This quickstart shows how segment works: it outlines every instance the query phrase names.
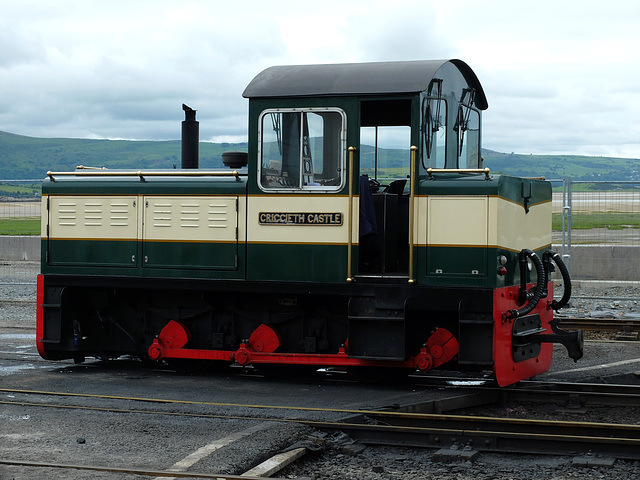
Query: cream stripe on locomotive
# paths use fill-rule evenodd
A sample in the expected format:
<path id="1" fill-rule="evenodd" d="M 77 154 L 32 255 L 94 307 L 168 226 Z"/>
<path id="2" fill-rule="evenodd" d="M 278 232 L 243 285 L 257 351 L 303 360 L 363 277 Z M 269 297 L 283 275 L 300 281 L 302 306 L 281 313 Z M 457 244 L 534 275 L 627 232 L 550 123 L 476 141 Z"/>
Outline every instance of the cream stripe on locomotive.
<path id="1" fill-rule="evenodd" d="M 245 197 L 232 196 L 65 196 L 49 195 L 49 224 L 47 215 L 42 215 L 42 236 L 57 239 L 127 240 L 221 242 L 245 241 L 244 225 Z M 416 246 L 435 245 L 482 247 L 494 246 L 516 251 L 524 248 L 537 249 L 551 244 L 551 201 L 532 205 L 527 214 L 522 205 L 496 196 L 416 196 L 414 233 Z M 288 243 L 347 244 L 349 197 L 333 195 L 262 195 L 249 198 L 247 229 L 249 243 Z M 353 200 L 353 243 L 358 244 L 358 222 L 359 200 L 357 196 Z M 42 209 L 47 212 L 47 197 L 43 197 Z"/>
<path id="2" fill-rule="evenodd" d="M 552 242 L 552 205 L 551 201 L 531 205 L 528 214 L 521 205 L 497 197 L 490 199 L 489 205 L 490 209 L 490 218 L 497 218 L 497 225 L 491 225 L 489 231 L 489 243 L 498 245 L 504 248 L 516 251 L 526 248 L 534 250 L 545 247 L 550 246 Z"/>
<path id="3" fill-rule="evenodd" d="M 431 196 L 415 197 L 416 222 L 414 228 L 415 244 L 419 246 L 441 246 L 498 247 L 519 252 L 522 248 L 537 249 L 551 244 L 551 201 L 531 205 L 528 214 L 522 205 L 497 196 Z"/>
<path id="4" fill-rule="evenodd" d="M 238 222 L 238 216 L 244 214 L 245 198 L 236 196 L 65 196 L 50 195 L 48 198 L 50 219 L 47 225 L 47 215 L 42 215 L 42 236 L 56 239 L 123 240 L 210 242 L 235 242 L 244 239 L 243 222 Z M 43 198 L 43 211 L 46 211 L 47 200 Z"/>
<path id="5" fill-rule="evenodd" d="M 310 244 L 348 244 L 348 223 L 349 201 L 348 196 L 328 195 L 260 195 L 250 197 L 248 204 L 247 239 L 249 243 Z M 358 235 L 357 214 L 359 206 L 358 197 L 353 198 L 353 243 L 357 244 Z"/>
<path id="6" fill-rule="evenodd" d="M 427 202 L 426 229 L 419 229 L 426 232 L 426 245 L 451 245 L 488 246 L 488 197 L 467 197 L 427 196 Z M 424 216 L 418 213 L 420 217 Z"/>

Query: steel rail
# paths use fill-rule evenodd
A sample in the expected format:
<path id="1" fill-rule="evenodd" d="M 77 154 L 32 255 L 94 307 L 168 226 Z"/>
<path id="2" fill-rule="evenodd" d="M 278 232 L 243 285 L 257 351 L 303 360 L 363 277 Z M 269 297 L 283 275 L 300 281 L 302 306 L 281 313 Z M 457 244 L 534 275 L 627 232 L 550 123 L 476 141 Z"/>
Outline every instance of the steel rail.
<path id="1" fill-rule="evenodd" d="M 628 327 L 635 331 L 640 330 L 640 319 L 614 318 L 600 318 L 587 317 L 583 318 L 561 318 L 560 322 L 560 326 L 564 328 L 571 329 L 580 328 L 584 330 L 597 331 L 616 331 Z"/>
<path id="2" fill-rule="evenodd" d="M 549 454 L 557 455 L 587 452 L 610 455 L 618 458 L 636 460 L 640 459 L 640 425 L 634 425 L 553 421 L 426 414 L 419 417 L 415 413 L 405 419 L 378 414 L 351 417 L 338 424 L 334 422 L 326 425 L 323 429 L 338 429 L 363 443 L 439 448 L 445 448 L 455 445 L 466 445 L 475 450 L 508 453 Z M 318 421 L 314 426 L 318 429 Z"/>
<path id="3" fill-rule="evenodd" d="M 44 391 L 23 389 L 7 388 L 0 388 L 0 392 L 15 394 L 36 395 L 93 399 L 144 402 L 155 404 L 185 405 L 198 406 L 229 407 L 257 409 L 290 410 L 317 412 L 354 414 L 363 413 L 378 413 L 375 411 L 367 411 L 356 409 L 349 409 L 295 406 L 271 405 L 248 404 L 217 402 L 200 401 L 169 399 L 111 395 L 91 394 L 67 392 Z M 1 404 L 23 403 L 19 401 L 0 401 Z M 43 404 L 35 403 L 27 405 L 38 406 L 46 406 L 50 405 L 55 406 L 54 404 Z M 155 413 L 153 410 L 145 411 L 140 410 L 135 413 Z M 91 407 L 80 406 L 78 408 L 89 408 Z M 67 408 L 74 408 L 72 405 Z"/>
<path id="4" fill-rule="evenodd" d="M 541 390 L 543 389 L 555 391 L 565 391 L 585 393 L 629 394 L 634 395 L 640 395 L 640 385 L 616 384 L 610 384 L 570 382 L 542 381 L 540 380 L 524 380 L 515 385 L 513 388 L 518 389 L 522 387 L 528 389 L 536 389 Z"/>
<path id="5" fill-rule="evenodd" d="M 509 400 L 518 401 L 548 402 L 560 398 L 562 402 L 577 405 L 595 405 L 619 407 L 640 407 L 640 385 L 605 384 L 583 383 L 557 382 L 523 381 L 511 389 L 505 390 L 505 394 Z"/>
<path id="6" fill-rule="evenodd" d="M 281 405 L 265 405 L 185 400 L 107 395 L 18 389 L 14 388 L 0 388 L 0 392 L 8 393 L 16 395 L 34 395 L 90 399 L 126 401 L 177 406 L 178 405 L 204 407 L 220 407 L 265 410 L 276 410 L 327 413 L 352 414 L 376 414 L 381 410 L 367 410 L 342 408 L 312 407 Z M 435 412 L 440 413 L 444 411 L 494 403 L 498 401 L 497 392 L 488 392 L 489 399 L 486 392 L 479 391 L 471 393 L 467 392 L 439 398 L 429 401 L 429 412 Z M 129 410 L 107 407 L 93 407 L 81 405 L 62 405 L 51 403 L 45 403 L 25 402 L 18 399 L 12 400 L 0 400 L 0 404 L 18 404 L 28 406 L 39 406 L 57 408 L 72 408 L 127 413 L 140 413 L 210 417 L 215 418 L 230 418 L 230 415 L 215 415 L 172 412 L 164 412 L 156 410 Z M 406 415 L 407 411 L 387 411 L 387 415 Z M 233 417 L 241 419 L 252 419 L 256 417 Z M 418 412 L 425 413 L 425 409 Z"/>
<path id="7" fill-rule="evenodd" d="M 463 379 L 459 377 L 429 376 L 416 376 L 412 378 L 418 386 L 438 386 L 442 388 L 453 390 L 471 390 L 478 401 L 478 406 L 485 399 L 485 405 L 507 401 L 520 402 L 533 402 L 540 403 L 545 402 L 564 403 L 572 406 L 593 405 L 616 407 L 640 407 L 640 385 L 607 384 L 559 382 L 534 380 L 524 380 L 508 388 L 497 387 L 492 381 L 471 378 Z M 403 407 L 399 410 L 426 413 L 432 413 L 431 401 L 424 404 L 418 404 Z M 468 406 L 463 404 L 448 410 L 466 408 L 472 405 L 470 401 Z"/>

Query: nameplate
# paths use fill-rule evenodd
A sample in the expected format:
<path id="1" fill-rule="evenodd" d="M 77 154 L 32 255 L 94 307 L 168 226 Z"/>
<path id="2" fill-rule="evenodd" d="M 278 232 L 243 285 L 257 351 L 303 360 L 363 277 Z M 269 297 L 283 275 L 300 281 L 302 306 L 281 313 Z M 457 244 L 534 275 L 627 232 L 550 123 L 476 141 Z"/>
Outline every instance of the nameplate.
<path id="1" fill-rule="evenodd" d="M 264 225 L 302 225 L 325 226 L 339 226 L 343 224 L 343 214 L 340 212 L 331 213 L 319 212 L 259 212 L 259 224 Z"/>

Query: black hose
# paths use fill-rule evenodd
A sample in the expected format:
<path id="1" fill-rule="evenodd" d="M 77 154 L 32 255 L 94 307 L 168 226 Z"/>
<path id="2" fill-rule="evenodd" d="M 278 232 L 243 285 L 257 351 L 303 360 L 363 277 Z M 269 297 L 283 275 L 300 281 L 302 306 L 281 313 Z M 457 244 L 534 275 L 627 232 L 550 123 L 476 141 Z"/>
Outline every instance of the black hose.
<path id="1" fill-rule="evenodd" d="M 529 257 L 532 261 L 536 269 L 537 283 L 532 296 L 524 307 L 518 310 L 510 310 L 506 313 L 507 318 L 516 318 L 524 316 L 531 312 L 537 305 L 539 301 L 544 295 L 546 288 L 546 276 L 543 264 L 539 256 L 534 252 L 528 249 L 523 249 L 520 253 L 521 259 L 524 257 Z"/>
<path id="2" fill-rule="evenodd" d="M 571 281 L 569 272 L 560 255 L 554 251 L 549 250 L 543 254 L 549 257 L 552 259 L 559 269 L 562 277 L 564 290 L 562 298 L 559 301 L 553 300 L 551 304 L 551 308 L 556 311 L 565 306 L 568 302 L 570 298 L 571 294 Z"/>

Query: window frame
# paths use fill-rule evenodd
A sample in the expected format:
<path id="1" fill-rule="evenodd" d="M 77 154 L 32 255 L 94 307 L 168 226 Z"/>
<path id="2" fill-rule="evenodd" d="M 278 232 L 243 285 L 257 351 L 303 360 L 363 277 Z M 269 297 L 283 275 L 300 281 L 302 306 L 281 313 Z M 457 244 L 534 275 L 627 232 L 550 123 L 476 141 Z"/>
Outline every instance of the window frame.
<path id="1" fill-rule="evenodd" d="M 346 183 L 347 119 L 346 113 L 342 108 L 336 107 L 288 107 L 284 108 L 268 108 L 262 111 L 258 117 L 257 175 L 257 184 L 260 190 L 266 193 L 315 193 L 320 192 L 331 193 L 339 192 L 345 187 Z M 338 170 L 340 174 L 340 181 L 338 185 L 305 185 L 286 187 L 288 186 L 266 186 L 262 184 L 263 148 L 263 121 L 266 116 L 273 113 L 328 113 L 332 112 L 340 114 L 341 118 L 340 147 L 339 145 L 340 156 L 338 163 Z M 303 145 L 301 131 L 300 136 L 300 172 L 302 175 L 303 162 L 302 153 Z"/>

